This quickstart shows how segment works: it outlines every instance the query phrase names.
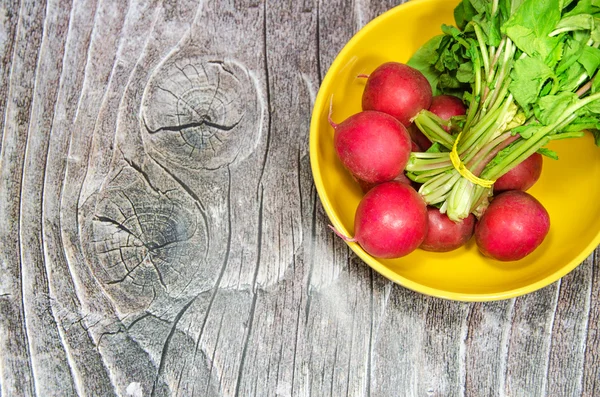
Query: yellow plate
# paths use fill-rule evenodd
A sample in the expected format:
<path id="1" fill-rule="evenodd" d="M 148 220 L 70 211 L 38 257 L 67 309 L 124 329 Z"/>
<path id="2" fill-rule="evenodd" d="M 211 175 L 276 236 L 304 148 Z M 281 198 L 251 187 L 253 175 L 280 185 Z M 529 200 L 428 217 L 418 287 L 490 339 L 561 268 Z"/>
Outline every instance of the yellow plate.
<path id="1" fill-rule="evenodd" d="M 402 258 L 391 260 L 379 260 L 368 255 L 355 243 L 348 244 L 360 258 L 375 270 L 392 281 L 418 292 L 448 299 L 466 301 L 483 301 L 505 299 L 531 292 L 553 283 L 579 265 L 600 244 L 600 149 L 595 146 L 591 134 L 582 138 L 554 142 L 550 147 L 558 153 L 560 161 L 545 159 L 542 177 L 529 192 L 545 206 L 551 216 L 551 230 L 544 242 L 535 252 L 521 261 L 505 263 L 484 258 L 478 251 L 472 239 L 464 248 L 448 253 L 434 253 L 418 250 Z M 334 61 L 323 82 L 316 99 L 311 122 L 310 141 L 311 166 L 318 194 L 333 226 L 346 235 L 352 235 L 355 210 L 362 196 L 361 191 L 337 159 L 332 143 L 334 132 L 327 121 L 330 100 L 333 95 L 333 120 L 338 122 L 359 111 L 364 80 L 355 76 L 369 73 L 382 63 L 388 61 L 406 62 L 415 51 L 430 38 L 441 33 L 441 23 L 454 24 L 453 12 L 456 2 L 444 0 L 414 0 L 388 11 L 369 23 L 350 40 Z"/>

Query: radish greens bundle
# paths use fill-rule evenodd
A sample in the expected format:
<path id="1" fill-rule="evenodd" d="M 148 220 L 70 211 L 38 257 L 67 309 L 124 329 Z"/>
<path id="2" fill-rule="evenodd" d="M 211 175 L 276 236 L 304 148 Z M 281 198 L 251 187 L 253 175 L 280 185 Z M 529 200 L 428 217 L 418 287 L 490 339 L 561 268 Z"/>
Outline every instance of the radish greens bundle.
<path id="1" fill-rule="evenodd" d="M 422 72 L 432 85 L 434 94 L 448 94 L 460 97 L 469 106 L 466 115 L 444 121 L 426 109 L 414 116 L 413 122 L 434 144 L 425 152 L 412 154 L 406 169 L 410 179 L 422 184 L 419 191 L 429 205 L 435 205 L 451 219 L 457 221 L 465 218 L 471 213 L 478 215 L 487 207 L 492 193 L 493 182 L 536 152 L 557 159 L 557 154 L 545 146 L 552 140 L 581 137 L 587 130 L 594 135 L 596 144 L 600 146 L 600 79 L 595 78 L 600 64 L 600 0 L 491 0 L 463 0 L 454 11 L 456 26 L 442 26 L 443 34 L 433 38 L 417 51 L 408 64 Z"/>

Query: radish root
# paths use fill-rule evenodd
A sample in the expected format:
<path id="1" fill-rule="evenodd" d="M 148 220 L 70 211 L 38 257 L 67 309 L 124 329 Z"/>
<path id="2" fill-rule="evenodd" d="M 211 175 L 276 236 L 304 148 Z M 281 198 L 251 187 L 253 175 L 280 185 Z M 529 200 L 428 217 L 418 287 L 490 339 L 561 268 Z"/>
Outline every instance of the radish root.
<path id="1" fill-rule="evenodd" d="M 333 95 L 331 95 L 330 100 L 328 117 L 328 121 L 331 126 L 335 129 L 338 127 L 338 124 L 334 122 L 333 121 L 331 117 L 332 115 L 333 97 Z"/>
<path id="2" fill-rule="evenodd" d="M 356 238 L 352 238 L 344 235 L 340 232 L 333 226 L 332 225 L 328 225 L 329 227 L 335 234 L 346 242 L 357 242 L 357 240 Z"/>

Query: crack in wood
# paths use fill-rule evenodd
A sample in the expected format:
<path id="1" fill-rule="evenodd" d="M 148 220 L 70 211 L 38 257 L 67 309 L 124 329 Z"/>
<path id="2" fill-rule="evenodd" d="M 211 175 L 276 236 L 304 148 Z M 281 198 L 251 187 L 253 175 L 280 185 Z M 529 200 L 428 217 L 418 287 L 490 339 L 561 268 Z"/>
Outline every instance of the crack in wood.
<path id="1" fill-rule="evenodd" d="M 129 193 L 120 188 L 107 190 L 113 192 L 101 199 L 92 220 L 96 226 L 94 233 L 98 238 L 94 239 L 95 249 L 103 266 L 101 268 L 107 275 L 103 282 L 108 286 L 115 286 L 125 282 L 141 288 L 152 287 L 152 282 L 157 282 L 167 294 L 170 290 L 173 282 L 188 283 L 180 269 L 191 260 L 189 250 L 191 242 L 199 237 L 199 225 L 189 216 L 188 211 L 182 203 L 161 193 L 154 197 L 148 197 L 146 192 L 129 187 Z M 127 163 L 143 183 L 155 192 L 160 191 L 150 180 L 150 176 L 131 161 Z M 149 276 L 150 269 L 154 272 L 154 277 Z M 208 232 L 204 230 L 200 235 L 204 235 Z"/>
<path id="2" fill-rule="evenodd" d="M 140 117 L 140 127 L 144 133 L 142 137 L 160 156 L 154 159 L 160 162 L 165 160 L 193 168 L 216 169 L 221 168 L 238 158 L 243 149 L 249 152 L 256 144 L 253 140 L 260 131 L 253 131 L 249 134 L 246 125 L 253 130 L 257 129 L 253 124 L 257 114 L 250 106 L 256 96 L 250 75 L 238 61 L 225 61 L 202 55 L 185 55 L 181 53 L 175 53 L 170 56 L 153 75 L 144 92 Z M 158 134 L 171 131 L 176 134 Z"/>
<path id="3" fill-rule="evenodd" d="M 173 321 L 171 329 L 163 345 L 163 347 L 160 360 L 159 365 L 150 395 L 153 397 L 156 395 L 156 387 L 160 378 L 163 376 L 165 365 L 166 356 L 172 339 L 175 333 L 177 325 L 181 318 L 193 303 L 197 299 L 200 294 L 190 300 L 177 314 Z"/>
<path id="4" fill-rule="evenodd" d="M 210 122 L 210 115 L 203 115 L 201 121 L 197 122 L 193 122 L 174 126 L 162 126 L 155 130 L 151 130 L 147 125 L 144 118 L 144 124 L 149 134 L 155 134 L 159 132 L 166 131 L 179 132 L 183 130 L 204 126 L 207 126 L 222 131 L 230 131 L 238 125 L 241 121 L 241 119 L 230 125 L 223 125 L 216 123 Z"/>

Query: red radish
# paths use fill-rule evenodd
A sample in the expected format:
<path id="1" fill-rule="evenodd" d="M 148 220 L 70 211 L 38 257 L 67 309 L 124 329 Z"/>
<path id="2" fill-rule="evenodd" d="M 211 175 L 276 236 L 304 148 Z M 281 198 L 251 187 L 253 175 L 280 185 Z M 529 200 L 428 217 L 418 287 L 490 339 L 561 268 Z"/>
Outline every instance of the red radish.
<path id="1" fill-rule="evenodd" d="M 357 178 L 369 183 L 379 183 L 392 180 L 402 173 L 408 161 L 411 150 L 411 142 L 410 137 L 404 126 L 391 116 L 381 112 L 371 111 L 363 111 L 348 118 L 338 125 L 330 121 L 335 130 L 334 139 L 334 146 L 339 158 L 346 169 Z"/>
<path id="2" fill-rule="evenodd" d="M 413 140 L 411 143 L 411 151 L 414 152 L 420 152 L 424 150 Z M 409 134 L 410 136 L 410 131 Z"/>
<path id="3" fill-rule="evenodd" d="M 431 147 L 432 143 L 424 134 L 423 132 L 419 130 L 415 124 L 413 124 L 407 128 L 412 141 L 419 147 L 420 147 L 421 151 L 425 151 Z"/>
<path id="4" fill-rule="evenodd" d="M 347 241 L 357 241 L 366 252 L 375 257 L 382 258 L 396 258 L 404 256 L 415 250 L 422 242 L 427 232 L 427 211 L 425 202 L 413 188 L 400 182 L 392 181 L 375 186 L 363 197 L 356 210 L 354 226 L 355 232 L 355 237 Z"/>
<path id="5" fill-rule="evenodd" d="M 388 62 L 377 67 L 369 76 L 366 82 L 362 98 L 362 110 L 375 110 L 387 113 L 397 118 L 404 126 L 409 127 L 411 120 L 420 110 L 429 108 L 432 100 L 432 89 L 427 79 L 420 71 L 402 63 Z"/>
<path id="6" fill-rule="evenodd" d="M 437 95 L 432 98 L 431 104 L 428 110 L 444 120 L 448 121 L 451 117 L 465 115 L 466 113 L 466 108 L 464 104 L 460 98 L 450 95 Z M 448 126 L 443 128 L 448 132 L 450 129 Z"/>
<path id="7" fill-rule="evenodd" d="M 416 183 L 409 179 L 403 171 L 395 178 L 393 180 L 409 185 L 418 190 Z M 377 185 L 376 183 L 369 183 L 361 180 L 353 176 L 354 180 L 358 183 L 363 193 L 367 193 L 371 188 Z M 413 141 L 411 143 L 411 152 L 422 152 L 421 148 Z"/>
<path id="8" fill-rule="evenodd" d="M 438 252 L 446 252 L 454 250 L 462 246 L 468 242 L 473 234 L 475 223 L 475 216 L 471 214 L 459 222 L 455 222 L 449 219 L 446 214 L 442 214 L 438 208 L 432 207 L 428 207 L 428 233 L 420 248 L 427 251 Z"/>
<path id="9" fill-rule="evenodd" d="M 361 180 L 354 177 L 356 178 L 354 178 L 360 187 L 364 194 L 365 193 L 366 193 L 374 187 L 378 185 L 378 184 L 369 183 Z M 406 184 L 410 186 L 412 186 L 412 181 L 403 173 L 399 174 L 396 178 L 392 180 L 395 181 Z"/>
<path id="10" fill-rule="evenodd" d="M 531 253 L 541 244 L 548 233 L 550 225 L 549 215 L 540 202 L 528 193 L 517 190 L 512 190 L 500 194 L 493 199 L 475 227 L 475 239 L 480 251 L 486 256 L 502 261 L 515 261 L 525 257 Z"/>
<path id="11" fill-rule="evenodd" d="M 525 191 L 532 187 L 537 181 L 541 175 L 543 162 L 543 156 L 538 153 L 534 153 L 514 168 L 496 180 L 494 184 L 494 193 L 510 190 L 518 190 Z"/>

